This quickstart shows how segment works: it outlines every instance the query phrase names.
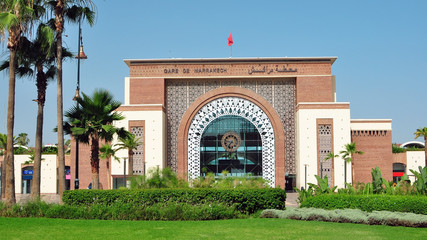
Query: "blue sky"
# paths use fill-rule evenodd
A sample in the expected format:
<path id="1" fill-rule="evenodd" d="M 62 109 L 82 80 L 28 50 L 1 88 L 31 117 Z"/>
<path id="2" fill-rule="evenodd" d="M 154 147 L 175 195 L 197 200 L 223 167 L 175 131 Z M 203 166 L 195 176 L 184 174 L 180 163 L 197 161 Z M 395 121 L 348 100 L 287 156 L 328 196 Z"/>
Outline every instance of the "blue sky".
<path id="1" fill-rule="evenodd" d="M 97 6 L 97 19 L 94 26 L 83 25 L 84 49 L 89 58 L 81 64 L 81 91 L 91 93 L 96 88 L 105 88 L 112 92 L 117 100 L 124 101 L 124 77 L 129 75 L 128 68 L 122 59 L 183 58 L 227 58 L 231 54 L 226 39 L 233 32 L 233 57 L 311 57 L 334 56 L 338 57 L 331 70 L 337 78 L 337 102 L 350 102 L 351 119 L 393 119 L 393 142 L 400 143 L 414 139 L 414 131 L 418 128 L 427 126 L 427 45 L 427 1 L 363 1 L 319 1 L 315 0 L 299 1 L 191 1 L 150 1 L 128 0 L 124 1 L 94 1 Z M 36 98 L 36 89 L 34 79 L 17 79 L 15 127 L 15 134 L 29 132 L 30 144 L 34 146 L 37 104 L 31 100 Z M 56 82 L 52 82 L 48 87 L 45 111 L 44 144 L 57 143 L 57 135 L 52 130 L 56 125 Z M 64 111 L 74 104 L 72 100 L 76 88 L 77 60 L 64 61 Z M 6 133 L 7 93 L 7 73 L 0 73 L 0 80 L 3 84 L 0 90 L 0 132 Z M 78 26 L 67 24 L 63 44 L 77 53 Z M 2 42 L 0 50 L 5 58 L 6 44 Z"/>

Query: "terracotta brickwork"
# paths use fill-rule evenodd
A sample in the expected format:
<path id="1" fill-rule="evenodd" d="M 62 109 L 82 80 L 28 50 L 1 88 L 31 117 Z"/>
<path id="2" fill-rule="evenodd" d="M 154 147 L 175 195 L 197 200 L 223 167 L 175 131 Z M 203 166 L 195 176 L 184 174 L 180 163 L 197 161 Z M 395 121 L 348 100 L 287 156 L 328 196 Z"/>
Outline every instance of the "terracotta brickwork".
<path id="1" fill-rule="evenodd" d="M 87 189 L 92 180 L 92 174 L 90 160 L 91 151 L 90 150 L 90 145 L 82 143 L 79 143 L 79 189 Z M 109 165 L 108 160 L 100 159 L 99 179 L 99 183 L 100 189 L 107 189 L 110 185 L 109 181 L 107 165 Z M 71 174 L 70 189 L 74 190 L 75 172 L 76 143 L 72 137 L 71 140 L 71 157 L 70 170 Z"/>
<path id="2" fill-rule="evenodd" d="M 304 102 L 334 102 L 334 89 L 332 76 L 303 76 L 297 77 L 296 86 L 296 93 L 297 103 Z"/>
<path id="3" fill-rule="evenodd" d="M 175 60 L 171 59 L 165 60 L 125 60 L 130 69 L 130 82 L 129 88 L 130 104 L 165 104 L 165 79 L 171 80 L 176 79 L 206 78 L 208 82 L 210 78 L 258 78 L 297 77 L 297 103 L 302 102 L 334 102 L 334 82 L 331 75 L 331 67 L 336 58 L 278 58 L 276 59 L 225 59 Z"/>
<path id="4" fill-rule="evenodd" d="M 177 59 L 155 60 L 125 60 L 130 68 L 130 77 L 159 78 L 167 78 L 208 77 L 216 77 L 220 76 L 227 77 L 245 76 L 249 77 L 290 76 L 317 75 L 331 75 L 331 66 L 335 58 L 254 58 L 250 59 Z"/>
<path id="5" fill-rule="evenodd" d="M 353 156 L 353 176 L 354 182 L 363 182 L 367 183 L 372 181 L 371 173 L 371 169 L 377 167 L 381 169 L 383 178 L 384 178 L 388 181 L 392 180 L 393 163 L 392 142 L 392 134 L 391 130 L 353 130 L 351 135 L 352 141 L 356 143 L 357 150 L 364 152 L 364 154 Z"/>
<path id="6" fill-rule="evenodd" d="M 406 152 L 402 152 L 404 153 L 393 153 L 392 163 L 401 163 L 405 165 L 406 167 L 407 163 L 407 156 Z"/>
<path id="7" fill-rule="evenodd" d="M 138 78 L 130 78 L 129 88 L 130 90 L 130 104 L 160 104 L 165 105 L 165 83 L 164 79 L 152 78 L 146 78 L 142 79 Z"/>

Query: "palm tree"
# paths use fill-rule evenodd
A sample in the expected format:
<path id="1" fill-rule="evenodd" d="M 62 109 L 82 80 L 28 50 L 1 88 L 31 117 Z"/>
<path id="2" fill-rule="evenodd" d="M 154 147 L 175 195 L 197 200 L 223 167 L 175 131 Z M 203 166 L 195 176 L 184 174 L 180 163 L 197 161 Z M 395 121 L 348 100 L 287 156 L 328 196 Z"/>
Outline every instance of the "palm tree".
<path id="1" fill-rule="evenodd" d="M 116 153 L 118 149 L 114 149 L 112 145 L 108 144 L 103 144 L 99 150 L 100 152 L 99 158 L 107 160 L 107 167 L 108 175 L 107 173 L 108 179 L 108 184 L 107 189 L 111 189 L 110 179 L 111 177 L 111 158 L 114 158 L 114 160 L 119 161 L 120 161 L 118 157 L 117 158 Z"/>
<path id="2" fill-rule="evenodd" d="M 47 86 L 49 81 L 54 79 L 56 73 L 55 69 L 55 54 L 53 40 L 53 29 L 43 23 L 38 26 L 36 37 L 34 41 L 30 41 L 26 37 L 22 37 L 21 41 L 21 45 L 17 53 L 18 59 L 16 69 L 16 71 L 19 77 L 36 75 L 37 97 L 36 101 L 38 105 L 36 132 L 33 175 L 32 194 L 32 198 L 36 199 L 40 197 L 40 188 L 41 162 L 42 148 L 43 130 L 44 108 Z M 17 142 L 24 146 L 29 141 L 26 133 L 20 133 Z M 69 58 L 73 56 L 67 49 L 63 49 L 63 56 Z M 6 60 L 0 67 L 0 71 L 9 67 L 8 63 Z M 32 70 L 34 67 L 35 71 Z"/>
<path id="3" fill-rule="evenodd" d="M 83 17 L 92 26 L 94 22 L 94 12 L 92 11 L 94 4 L 89 0 L 54 0 L 52 1 L 48 1 L 49 5 L 54 13 L 55 17 L 55 21 L 56 35 L 55 39 L 56 45 L 57 67 L 57 121 L 58 147 L 59 189 L 59 195 L 62 196 L 62 194 L 65 189 L 65 162 L 64 145 L 63 112 L 63 97 L 62 74 L 62 63 L 63 59 L 62 50 L 62 35 L 63 33 L 65 20 L 72 22 L 80 21 Z"/>
<path id="4" fill-rule="evenodd" d="M 325 158 L 324 159 L 325 162 L 331 160 L 332 160 L 337 157 L 338 157 L 340 156 L 333 153 L 334 152 L 329 152 Z M 319 164 L 321 164 L 320 169 L 321 169 L 320 172 L 320 177 L 323 178 L 323 169 L 322 162 Z"/>
<path id="5" fill-rule="evenodd" d="M 17 50 L 19 46 L 19 42 L 21 35 L 26 33 L 31 30 L 32 22 L 38 17 L 34 15 L 33 3 L 35 1 L 25 0 L 3 0 L 0 4 L 0 29 L 1 35 L 8 33 L 7 47 L 10 53 L 9 80 L 8 105 L 7 122 L 7 149 L 13 149 L 14 107 L 15 109 L 15 69 L 17 57 Z M 6 163 L 6 185 L 5 200 L 7 204 L 13 204 L 16 202 L 15 195 L 14 168 L 14 155 L 12 150 L 7 154 Z"/>
<path id="6" fill-rule="evenodd" d="M 344 163 L 345 171 L 344 169 L 345 179 L 345 184 L 346 182 L 346 169 L 347 163 L 352 163 L 352 172 L 353 170 L 352 183 L 354 180 L 354 169 L 353 165 L 354 165 L 353 161 L 353 157 L 355 154 L 359 154 L 360 155 L 365 153 L 356 149 L 356 143 L 354 142 L 351 143 L 347 144 L 343 147 L 345 147 L 345 150 L 341 151 L 340 152 L 342 159 L 346 162 Z"/>
<path id="7" fill-rule="evenodd" d="M 83 143 L 90 144 L 91 146 L 91 158 L 92 180 L 92 189 L 99 189 L 99 141 L 102 140 L 109 142 L 113 139 L 113 135 L 117 133 L 120 138 L 125 137 L 127 131 L 122 128 L 117 128 L 112 125 L 113 121 L 123 120 L 124 118 L 121 114 L 115 111 L 122 104 L 112 99 L 112 95 L 106 90 L 95 90 L 92 96 L 88 96 L 82 92 L 83 98 L 78 98 L 76 99 L 80 107 L 74 106 L 64 115 L 68 118 L 68 124 L 70 124 L 72 133 L 76 139 Z"/>
<path id="8" fill-rule="evenodd" d="M 28 146 L 28 145 L 30 141 L 28 138 L 28 134 L 26 133 L 20 133 L 18 136 L 18 144 L 22 146 Z"/>
<path id="9" fill-rule="evenodd" d="M 134 134 L 129 133 L 123 138 L 118 138 L 121 142 L 115 145 L 119 146 L 118 150 L 125 149 L 129 150 L 128 151 L 129 162 L 128 167 L 128 174 L 131 178 L 133 175 L 133 157 L 134 153 L 133 150 L 138 149 L 136 148 L 144 143 L 141 140 L 141 138 L 137 138 Z M 143 159 L 144 171 L 144 176 L 146 171 L 145 168 L 145 159 Z"/>
<path id="10" fill-rule="evenodd" d="M 423 127 L 425 128 L 421 128 L 417 129 L 418 130 L 414 133 L 415 135 L 415 139 L 417 139 L 417 138 L 422 136 L 423 138 L 424 136 L 425 146 L 425 166 L 427 166 L 427 127 Z"/>

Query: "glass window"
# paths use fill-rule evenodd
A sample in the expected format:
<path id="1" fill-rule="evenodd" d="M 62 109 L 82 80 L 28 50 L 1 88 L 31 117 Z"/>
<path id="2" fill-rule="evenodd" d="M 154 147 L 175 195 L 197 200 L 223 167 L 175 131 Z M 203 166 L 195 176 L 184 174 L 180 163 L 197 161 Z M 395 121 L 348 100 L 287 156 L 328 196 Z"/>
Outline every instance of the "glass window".
<path id="1" fill-rule="evenodd" d="M 22 194 L 29 194 L 31 193 L 33 174 L 33 167 L 31 166 L 26 167 L 22 168 Z"/>
<path id="2" fill-rule="evenodd" d="M 254 125 L 249 121 L 243 117 L 230 115 L 220 117 L 211 122 L 206 128 L 202 136 L 200 148 L 201 158 L 201 175 L 211 172 L 218 176 L 225 170 L 232 176 L 243 176 L 247 175 L 258 176 L 262 176 L 262 142 L 260 134 Z"/>

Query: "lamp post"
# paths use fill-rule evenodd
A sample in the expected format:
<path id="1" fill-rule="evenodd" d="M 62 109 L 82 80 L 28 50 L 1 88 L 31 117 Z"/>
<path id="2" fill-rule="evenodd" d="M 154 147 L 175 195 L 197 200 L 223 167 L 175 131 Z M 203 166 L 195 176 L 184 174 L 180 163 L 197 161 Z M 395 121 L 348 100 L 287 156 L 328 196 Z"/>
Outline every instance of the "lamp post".
<path id="1" fill-rule="evenodd" d="M 126 161 L 127 157 L 125 157 L 123 158 L 124 162 L 123 160 L 124 164 L 124 165 L 123 180 L 123 186 L 126 187 Z"/>
<path id="2" fill-rule="evenodd" d="M 308 164 L 304 164 L 305 168 L 305 189 L 307 189 L 307 170 Z"/>
<path id="3" fill-rule="evenodd" d="M 87 59 L 87 57 L 84 52 L 83 49 L 82 33 L 81 24 L 81 16 L 79 19 L 79 29 L 78 50 L 78 55 L 74 58 L 76 58 L 78 62 L 77 71 L 77 83 L 75 95 L 73 99 L 76 103 L 76 107 L 79 108 L 79 104 L 76 100 L 81 97 L 79 93 L 80 89 L 80 59 Z M 79 141 L 80 140 L 76 139 L 76 146 L 75 173 L 75 182 L 74 189 L 79 189 Z"/>

